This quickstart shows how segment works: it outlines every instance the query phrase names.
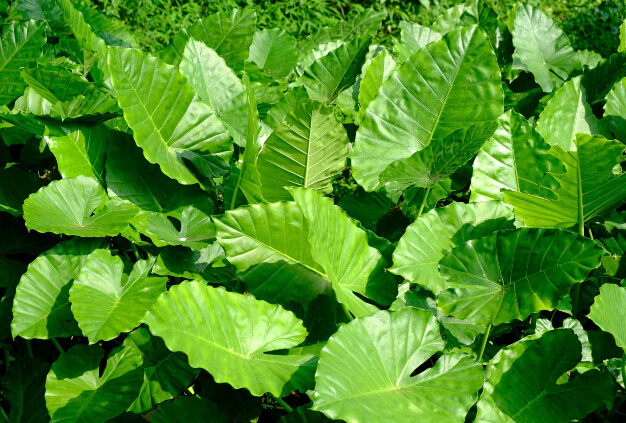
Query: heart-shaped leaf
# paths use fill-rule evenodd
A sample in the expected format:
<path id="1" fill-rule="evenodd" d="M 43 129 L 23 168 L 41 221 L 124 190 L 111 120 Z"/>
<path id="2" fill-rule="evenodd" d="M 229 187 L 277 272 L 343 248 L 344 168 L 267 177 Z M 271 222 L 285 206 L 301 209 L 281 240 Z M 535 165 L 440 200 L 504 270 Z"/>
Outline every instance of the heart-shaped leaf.
<path id="1" fill-rule="evenodd" d="M 620 287 L 616 285 L 607 283 L 600 287 L 600 294 L 595 299 L 588 316 L 596 324 L 604 331 L 612 334 L 617 345 L 626 351 L 626 331 L 623 322 L 626 321 L 626 288 Z"/>

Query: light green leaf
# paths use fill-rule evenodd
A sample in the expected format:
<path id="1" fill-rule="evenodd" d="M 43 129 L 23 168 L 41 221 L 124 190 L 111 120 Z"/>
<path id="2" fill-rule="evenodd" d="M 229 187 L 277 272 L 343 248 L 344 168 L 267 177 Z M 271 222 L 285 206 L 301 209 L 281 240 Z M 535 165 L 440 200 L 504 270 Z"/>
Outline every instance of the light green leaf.
<path id="1" fill-rule="evenodd" d="M 393 49 L 398 56 L 398 63 L 402 64 L 426 45 L 440 40 L 443 36 L 443 35 L 432 28 L 409 22 L 402 21 L 399 23 L 400 33 L 400 40 L 393 39 L 394 46 Z"/>
<path id="2" fill-rule="evenodd" d="M 478 406 L 477 423 L 499 422 L 508 423 L 528 422 L 547 423 L 566 423 L 581 419 L 604 403 L 611 408 L 615 391 L 614 383 L 610 375 L 594 369 L 574 378 L 569 375 L 569 371 L 577 365 L 581 359 L 581 345 L 575 333 L 569 329 L 545 332 L 541 337 L 531 336 L 500 350 L 496 356 L 491 360 L 486 373 L 489 377 L 485 384 Z M 562 384 L 559 379 L 565 375 L 567 381 Z"/>
<path id="3" fill-rule="evenodd" d="M 6 212 L 10 213 L 14 216 L 18 216 L 22 215 L 22 206 L 26 198 L 44 185 L 44 181 L 34 172 L 28 172 L 22 171 L 17 168 L 10 168 L 6 169 L 0 169 L 0 212 Z"/>
<path id="4" fill-rule="evenodd" d="M 581 67 L 576 53 L 572 47 L 566 34 L 560 29 L 556 23 L 539 9 L 527 4 L 517 3 L 512 32 L 512 42 L 515 47 L 514 62 L 519 61 L 518 68 L 529 70 L 534 76 L 536 81 L 542 88 L 544 92 L 550 92 L 557 86 L 563 83 L 574 70 Z"/>
<path id="5" fill-rule="evenodd" d="M 249 61 L 253 62 L 268 75 L 277 80 L 286 77 L 293 69 L 297 65 L 298 53 L 296 47 L 296 40 L 283 29 L 273 28 L 275 29 L 266 29 L 256 32 L 250 47 Z"/>
<path id="6" fill-rule="evenodd" d="M 588 316 L 590 319 L 604 331 L 610 333 L 615 339 L 617 345 L 626 351 L 626 331 L 623 323 L 626 319 L 626 288 L 620 287 L 616 285 L 607 283 L 600 287 L 600 294 L 595 299 Z"/>
<path id="7" fill-rule="evenodd" d="M 476 240 L 470 241 L 455 248 L 440 260 L 439 267 L 449 289 L 438 295 L 438 307 L 447 315 L 469 320 L 478 324 L 498 324 L 527 319 L 530 314 L 555 308 L 559 300 L 568 293 L 572 285 L 583 282 L 591 270 L 599 266 L 603 250 L 594 242 L 574 233 L 557 230 L 533 229 L 519 229 L 513 232 L 501 232 Z"/>
<path id="8" fill-rule="evenodd" d="M 352 86 L 360 72 L 366 56 L 368 52 L 371 40 L 369 36 L 365 36 L 341 45 L 313 63 L 305 70 L 303 75 L 298 79 L 306 88 L 311 99 L 329 103 L 338 96 L 340 92 Z"/>
<path id="9" fill-rule="evenodd" d="M 284 97 L 279 102 L 275 104 L 269 109 L 263 122 L 268 128 L 267 133 L 271 132 L 277 129 L 280 124 L 282 123 L 285 116 L 303 104 L 309 101 L 308 93 L 304 87 L 295 87 L 285 93 Z"/>
<path id="10" fill-rule="evenodd" d="M 136 262 L 130 275 L 124 274 L 124 264 L 119 256 L 112 256 L 108 250 L 96 250 L 88 256 L 81 269 L 69 292 L 72 312 L 84 336 L 88 338 L 90 344 L 113 339 L 122 333 L 127 332 L 138 326 L 147 311 L 156 301 L 160 294 L 166 290 L 167 278 L 148 276 L 155 259 L 143 260 Z"/>
<path id="11" fill-rule="evenodd" d="M 266 353 L 276 350 L 291 348 L 305 340 L 306 332 L 301 322 L 293 314 L 278 306 L 257 300 L 251 295 L 246 296 L 207 286 L 200 282 L 185 282 L 173 287 L 159 298 L 156 305 L 146 314 L 145 321 L 153 334 L 162 338 L 170 351 L 181 351 L 187 354 L 191 366 L 205 369 L 220 383 L 226 382 L 236 388 L 247 388 L 254 396 L 260 396 L 267 392 L 277 396 L 284 391 L 300 388 L 297 382 L 298 369 L 313 358 L 312 356 L 276 355 Z"/>
<path id="12" fill-rule="evenodd" d="M 547 143 L 553 146 L 558 145 L 568 152 L 574 148 L 576 134 L 580 133 L 592 135 L 602 135 L 608 137 L 609 133 L 607 122 L 596 118 L 585 100 L 586 93 L 584 88 L 581 84 L 581 77 L 576 77 L 564 84 L 549 101 L 537 122 L 537 130 L 543 137 Z"/>
<path id="13" fill-rule="evenodd" d="M 180 394 L 198 375 L 200 371 L 189 366 L 186 356 L 182 353 L 169 351 L 161 338 L 152 336 L 147 329 L 140 327 L 129 334 L 124 341 L 124 346 L 134 347 L 140 351 L 142 356 L 144 375 L 144 380 L 139 395 L 130 407 L 130 411 L 140 414 L 150 410 L 159 403 L 171 399 Z"/>
<path id="14" fill-rule="evenodd" d="M 379 175 L 389 164 L 407 157 L 422 149 L 434 139 L 442 138 L 459 129 L 495 120 L 503 111 L 503 96 L 500 81 L 500 73 L 495 54 L 486 34 L 476 26 L 460 28 L 450 33 L 442 40 L 430 44 L 411 57 L 383 84 L 374 100 L 369 104 L 361 125 L 357 132 L 355 146 L 351 156 L 354 178 L 369 192 L 379 187 Z"/>
<path id="15" fill-rule="evenodd" d="M 474 360 L 462 354 L 442 355 L 433 367 L 411 378 L 412 373 L 432 356 L 444 348 L 437 322 L 432 313 L 408 307 L 392 313 L 383 311 L 368 317 L 357 319 L 344 326 L 331 338 L 322 351 L 316 375 L 316 389 L 313 396 L 314 410 L 320 411 L 332 419 L 340 419 L 352 422 L 399 422 L 416 421 L 461 422 L 476 399 L 483 382 L 482 366 Z"/>
<path id="16" fill-rule="evenodd" d="M 284 186 L 311 188 L 327 193 L 332 191 L 331 180 L 344 169 L 348 150 L 348 138 L 347 133 L 330 108 L 312 99 L 286 115 L 283 121 L 265 142 L 258 158 L 257 168 L 261 176 L 263 197 L 268 201 L 287 200 L 291 198 Z"/>
<path id="17" fill-rule="evenodd" d="M 24 219 L 29 230 L 35 230 L 39 232 L 50 232 L 58 234 L 75 235 L 87 237 L 115 236 L 124 230 L 137 212 L 137 208 L 133 205 L 114 200 L 109 200 L 105 192 L 96 179 L 83 176 L 79 176 L 52 182 L 27 198 L 24 204 Z"/>
<path id="18" fill-rule="evenodd" d="M 580 50 L 576 52 L 579 60 L 582 66 L 587 68 L 592 69 L 597 66 L 599 62 L 603 60 L 602 56 L 594 51 L 588 50 Z"/>
<path id="19" fill-rule="evenodd" d="M 417 219 L 406 230 L 393 254 L 394 265 L 389 271 L 402 277 L 411 282 L 423 286 L 436 293 L 447 288 L 445 279 L 441 276 L 438 270 L 438 262 L 451 250 L 471 240 L 482 238 L 500 230 L 513 229 L 512 212 L 499 201 L 490 201 L 478 203 L 454 203 L 446 207 L 432 210 Z"/>
<path id="20" fill-rule="evenodd" d="M 144 154 L 151 163 L 159 164 L 164 174 L 184 184 L 198 183 L 197 175 L 187 167 L 188 162 L 203 176 L 211 178 L 220 176 L 227 172 L 228 166 L 226 162 L 232 153 L 232 145 L 226 130 L 210 107 L 201 101 L 176 68 L 138 51 L 116 47 L 109 49 L 109 63 L 111 68 L 113 86 L 118 93 L 118 100 L 126 120 L 133 131 L 136 143 L 144 150 Z"/>
<path id="21" fill-rule="evenodd" d="M 98 346 L 76 345 L 64 353 L 54 362 L 46 380 L 46 404 L 52 423 L 62 422 L 99 423 L 120 415 L 134 400 L 141 389 L 143 372 L 141 367 L 142 361 L 140 351 L 133 347 L 118 347 L 109 354 L 104 372 L 100 377 L 100 362 L 104 355 L 104 350 Z"/>
<path id="22" fill-rule="evenodd" d="M 180 65 L 180 73 L 186 77 L 189 84 L 206 104 L 212 107 L 217 116 L 226 127 L 236 143 L 241 147 L 245 147 L 245 143 L 248 125 L 248 105 L 246 89 L 243 83 L 216 52 L 208 47 L 202 42 L 192 38 L 187 42 Z"/>
<path id="23" fill-rule="evenodd" d="M 585 222 L 597 216 L 615 209 L 626 199 L 626 178 L 623 173 L 614 173 L 613 168 L 624 160 L 623 153 L 626 148 L 623 144 L 616 141 L 610 141 L 602 137 L 578 134 L 575 141 L 575 150 L 567 152 L 557 145 L 552 147 L 549 153 L 565 163 L 566 172 L 561 174 L 551 174 L 561 186 L 557 190 L 550 189 L 553 198 L 547 198 L 536 195 L 509 191 L 504 191 L 504 201 L 513 205 L 516 216 L 520 218 L 527 227 L 568 228 L 576 225 L 580 233 Z"/>
<path id="24" fill-rule="evenodd" d="M 365 71 L 359 85 L 358 98 L 359 108 L 358 117 L 362 120 L 365 114 L 366 109 L 377 94 L 383 83 L 394 73 L 397 68 L 396 62 L 387 50 L 382 50 L 374 57 Z"/>
<path id="25" fill-rule="evenodd" d="M 44 33 L 46 27 L 44 23 L 40 21 L 28 20 L 30 21 L 13 22 L 3 27 L 0 49 L 0 105 L 4 105 L 8 104 L 24 92 L 26 85 L 20 73 L 21 68 L 28 68 L 33 66 L 35 62 L 42 54 L 42 47 L 46 41 Z"/>
<path id="26" fill-rule="evenodd" d="M 551 193 L 550 189 L 556 189 L 560 186 L 553 178 L 545 173 L 552 172 L 565 172 L 565 167 L 558 159 L 549 153 L 550 147 L 524 117 L 513 110 L 509 110 L 498 119 L 498 128 L 491 139 L 484 144 L 474 161 L 472 179 L 470 188 L 471 192 L 470 201 L 502 200 L 504 196 L 502 190 L 518 191 L 550 197 Z"/>
<path id="27" fill-rule="evenodd" d="M 616 83 L 613 88 L 609 93 L 606 99 L 606 103 L 604 108 L 605 112 L 605 119 L 608 119 L 610 129 L 616 138 L 625 143 L 626 143 L 626 78 L 624 78 Z"/>
<path id="28" fill-rule="evenodd" d="M 77 277 L 89 254 L 98 249 L 106 247 L 107 243 L 104 239 L 75 238 L 58 244 L 53 248 L 43 253 L 30 264 L 26 273 L 21 277 L 13 304 L 13 320 L 11 327 L 13 337 L 20 336 L 27 339 L 49 339 L 53 337 L 67 337 L 82 334 L 71 312 L 69 301 L 69 292 L 73 282 Z"/>

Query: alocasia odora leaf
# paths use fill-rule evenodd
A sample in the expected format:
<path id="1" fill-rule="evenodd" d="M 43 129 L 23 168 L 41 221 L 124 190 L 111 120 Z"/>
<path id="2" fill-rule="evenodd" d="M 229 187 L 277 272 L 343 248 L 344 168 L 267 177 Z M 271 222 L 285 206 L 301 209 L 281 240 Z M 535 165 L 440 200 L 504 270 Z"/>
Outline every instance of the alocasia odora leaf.
<path id="1" fill-rule="evenodd" d="M 486 237 L 470 241 L 455 248 L 440 260 L 439 267 L 449 289 L 440 293 L 437 300 L 438 306 L 444 313 L 462 319 L 466 319 L 478 324 L 498 324 L 527 319 L 530 314 L 555 308 L 562 297 L 566 295 L 574 284 L 583 282 L 591 270 L 599 266 L 603 251 L 596 243 L 577 234 L 560 230 L 523 228 L 512 232 L 499 232 Z"/>
<path id="2" fill-rule="evenodd" d="M 6 105 L 23 93 L 27 85 L 20 74 L 21 68 L 28 68 L 34 66 L 37 58 L 42 55 L 42 47 L 46 41 L 46 37 L 44 33 L 46 26 L 43 22 L 39 21 L 30 20 L 28 21 L 16 21 L 12 22 L 3 28 L 2 38 L 0 41 L 0 105 Z"/>
<path id="3" fill-rule="evenodd" d="M 43 253 L 30 264 L 27 271 L 22 277 L 18 286 L 13 304 L 13 321 L 11 327 L 13 336 L 20 336 L 27 339 L 48 339 L 54 337 L 67 337 L 81 334 L 70 308 L 69 299 L 69 291 L 73 282 L 77 277 L 89 254 L 96 250 L 107 246 L 106 240 L 90 238 L 83 239 L 77 237 L 59 244 L 50 250 Z"/>
<path id="4" fill-rule="evenodd" d="M 428 44 L 438 41 L 444 36 L 432 28 L 415 23 L 402 21 L 399 23 L 400 33 L 400 40 L 394 40 L 394 45 L 393 50 L 398 54 L 398 62 L 401 64 Z"/>
<path id="5" fill-rule="evenodd" d="M 316 376 L 316 388 L 313 396 L 314 410 L 320 411 L 332 419 L 338 419 L 358 423 L 400 422 L 415 421 L 461 422 L 476 399 L 483 382 L 482 368 L 478 362 L 463 354 L 442 355 L 433 367 L 412 377 L 414 371 L 436 353 L 444 349 L 444 342 L 440 335 L 438 322 L 430 312 L 407 307 L 395 312 L 382 311 L 370 316 L 357 319 L 342 327 L 328 342 L 321 353 Z"/>
<path id="6" fill-rule="evenodd" d="M 356 135 L 355 146 L 351 156 L 354 178 L 368 191 L 373 191 L 379 184 L 379 175 L 387 166 L 395 161 L 408 157 L 427 146 L 434 139 L 442 138 L 459 129 L 495 120 L 503 111 L 503 96 L 500 81 L 500 73 L 495 54 L 486 34 L 475 25 L 454 30 L 439 41 L 428 45 L 410 58 L 384 82 L 377 95 L 369 105 Z"/>
<path id="7" fill-rule="evenodd" d="M 572 378 L 563 384 L 559 379 L 565 375 L 581 361 L 581 344 L 573 330 L 569 329 L 546 331 L 541 337 L 531 336 L 500 350 L 490 362 L 486 373 L 490 376 L 485 383 L 483 392 L 478 403 L 477 423 L 499 422 L 506 423 L 566 423 L 581 419 L 604 403 L 611 408 L 615 391 L 615 384 L 610 374 L 594 369 Z"/>
<path id="8" fill-rule="evenodd" d="M 595 117 L 591 108 L 586 102 L 586 95 L 585 90 L 581 83 L 581 77 L 575 77 L 560 88 L 549 101 L 539 117 L 537 124 L 537 130 L 548 144 L 553 146 L 558 145 L 566 151 L 573 150 L 576 134 L 581 133 L 585 134 L 609 136 L 608 123 L 604 120 L 600 120 Z"/>
<path id="9" fill-rule="evenodd" d="M 126 346 L 118 347 L 109 353 L 104 371 L 100 377 L 100 363 L 104 355 L 104 350 L 99 346 L 76 345 L 64 353 L 54 362 L 46 380 L 46 391 L 45 395 L 47 408 L 53 422 L 74 423 L 72 422 L 98 423 L 112 418 L 120 414 L 128 408 L 137 396 L 142 385 L 143 375 L 141 354 L 137 348 Z"/>
<path id="10" fill-rule="evenodd" d="M 147 311 L 156 301 L 160 294 L 166 290 L 167 278 L 148 276 L 155 259 L 141 260 L 135 263 L 129 276 L 124 273 L 124 264 L 120 256 L 112 256 L 108 250 L 96 250 L 87 257 L 69 292 L 72 312 L 84 336 L 88 337 L 90 345 L 100 341 L 107 341 L 117 337 L 120 333 L 129 331 L 138 326 Z"/>
<path id="11" fill-rule="evenodd" d="M 565 167 L 560 160 L 549 153 L 550 145 L 546 143 L 535 129 L 524 117 L 513 110 L 510 110 L 498 118 L 498 128 L 491 138 L 486 142 L 478 153 L 473 165 L 473 171 L 470 189 L 471 193 L 470 200 L 475 201 L 483 201 L 495 199 L 502 200 L 504 195 L 501 190 L 518 191 L 550 197 L 551 193 L 548 188 L 555 189 L 560 186 L 547 172 L 561 173 L 565 171 Z"/>
<path id="12" fill-rule="evenodd" d="M 265 127 L 263 133 L 269 133 L 277 129 L 287 114 L 309 101 L 309 97 L 305 87 L 299 86 L 300 87 L 295 87 L 286 92 L 281 100 L 269 109 L 263 121 Z"/>
<path id="13" fill-rule="evenodd" d="M 110 200 L 102 187 L 95 178 L 82 176 L 55 181 L 28 197 L 24 203 L 24 218 L 27 228 L 41 232 L 50 232 L 58 234 L 75 235 L 89 237 L 114 236 L 122 232 L 137 213 L 138 209 L 134 205 L 115 200 Z"/>
<path id="14" fill-rule="evenodd" d="M 361 120 L 364 117 L 366 109 L 377 94 L 382 85 L 391 75 L 397 69 L 397 65 L 392 55 L 386 50 L 381 50 L 367 67 L 362 76 L 359 87 L 358 96 L 359 110 L 358 115 Z"/>
<path id="15" fill-rule="evenodd" d="M 268 201 L 288 200 L 292 197 L 284 187 L 295 186 L 315 189 L 326 193 L 332 191 L 331 180 L 344 169 L 348 150 L 348 136 L 343 126 L 336 118 L 334 113 L 329 107 L 314 100 L 311 100 L 287 114 L 282 122 L 265 142 L 258 158 L 257 168 L 261 176 L 263 197 Z"/>
<path id="16" fill-rule="evenodd" d="M 438 262 L 452 249 L 470 240 L 482 238 L 500 230 L 513 229 L 512 211 L 501 203 L 496 201 L 485 202 L 464 204 L 460 203 L 454 203 L 444 208 L 437 208 L 419 217 L 407 228 L 405 233 L 398 243 L 393 255 L 394 266 L 388 270 L 401 276 L 407 280 L 425 287 L 436 293 L 446 288 L 446 281 L 440 274 L 438 270 Z"/>
<path id="17" fill-rule="evenodd" d="M 130 49 L 115 47 L 109 49 L 109 63 L 112 74 L 112 83 L 118 94 L 118 101 L 124 113 L 125 118 L 133 132 L 136 143 L 144 150 L 145 157 L 152 163 L 158 163 L 165 174 L 183 184 L 192 184 L 198 182 L 197 176 L 187 166 L 188 162 L 205 177 L 217 177 L 226 173 L 228 166 L 226 162 L 232 153 L 232 146 L 226 129 L 210 106 L 202 102 L 178 69 L 144 53 Z"/>
<path id="18" fill-rule="evenodd" d="M 552 147 L 550 153 L 565 164 L 567 172 L 558 174 L 552 172 L 551 176 L 561 185 L 558 189 L 550 189 L 553 198 L 548 198 L 537 195 L 508 191 L 504 191 L 504 201 L 514 206 L 515 213 L 524 223 L 528 227 L 559 228 L 568 228 L 574 226 L 580 231 L 585 222 L 608 211 L 614 210 L 626 199 L 626 174 L 614 171 L 615 166 L 624 161 L 623 153 L 626 148 L 621 142 L 608 140 L 604 137 L 579 134 L 575 138 L 573 151 L 565 151 L 558 145 Z"/>
<path id="19" fill-rule="evenodd" d="M 144 320 L 153 334 L 162 338 L 169 350 L 187 353 L 191 367 L 206 369 L 218 383 L 226 382 L 236 388 L 246 388 L 256 397 L 268 392 L 279 397 L 283 391 L 301 388 L 298 382 L 298 372 L 313 356 L 281 355 L 266 354 L 272 351 L 294 347 L 306 339 L 306 331 L 299 319 L 279 306 L 255 299 L 252 295 L 244 295 L 208 286 L 202 282 L 187 281 L 173 287 L 159 298 L 155 306 L 148 311 Z"/>
<path id="20" fill-rule="evenodd" d="M 550 92 L 568 78 L 574 69 L 581 66 L 578 58 L 567 36 L 552 19 L 547 16 L 540 10 L 528 4 L 517 3 L 512 31 L 513 43 L 515 47 L 514 60 L 521 62 L 521 68 L 527 69 L 534 74 L 535 80 L 542 88 L 544 92 Z"/>
<path id="21" fill-rule="evenodd" d="M 600 294 L 595 299 L 588 316 L 590 319 L 604 331 L 612 334 L 615 339 L 616 345 L 620 347 L 626 351 L 626 329 L 623 322 L 626 321 L 626 288 L 621 287 L 610 283 L 606 283 L 600 287 Z"/>
<path id="22" fill-rule="evenodd" d="M 251 45 L 248 60 L 257 64 L 259 68 L 276 80 L 286 77 L 293 69 L 297 65 L 298 55 L 296 44 L 296 40 L 283 29 L 275 28 L 273 29 L 266 29 L 256 32 Z"/>
<path id="23" fill-rule="evenodd" d="M 604 108 L 605 112 L 605 119 L 608 119 L 610 129 L 616 138 L 626 143 L 626 78 L 623 78 L 621 81 L 617 82 L 609 93 L 606 100 L 606 104 Z"/>

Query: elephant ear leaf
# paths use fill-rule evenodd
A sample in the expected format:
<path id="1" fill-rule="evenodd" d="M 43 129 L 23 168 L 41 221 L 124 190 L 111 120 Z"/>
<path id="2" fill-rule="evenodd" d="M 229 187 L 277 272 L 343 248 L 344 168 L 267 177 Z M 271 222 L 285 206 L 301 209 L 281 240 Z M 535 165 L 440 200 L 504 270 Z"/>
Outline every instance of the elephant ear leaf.
<path id="1" fill-rule="evenodd" d="M 463 354 L 443 354 L 433 367 L 412 377 L 418 367 L 444 348 L 444 342 L 440 335 L 438 322 L 430 312 L 408 307 L 394 312 L 382 311 L 370 316 L 357 319 L 340 328 L 322 350 L 316 376 L 316 389 L 313 395 L 314 409 L 333 419 L 364 423 L 372 416 L 376 416 L 378 421 L 390 422 L 413 421 L 433 421 L 450 423 L 462 421 L 475 401 L 483 382 L 482 366 L 475 360 Z"/>
<path id="2" fill-rule="evenodd" d="M 143 379 L 142 359 L 139 350 L 133 347 L 124 346 L 116 348 L 109 354 L 104 371 L 100 377 L 100 363 L 105 351 L 97 345 L 76 345 L 64 353 L 54 362 L 46 380 L 46 391 L 45 396 L 47 408 L 53 422 L 84 422 L 109 420 L 124 412 L 136 398 L 142 385 Z"/>
<path id="3" fill-rule="evenodd" d="M 594 303 L 591 307 L 588 317 L 604 331 L 612 334 L 615 339 L 616 345 L 626 351 L 626 331 L 623 324 L 626 318 L 626 288 L 620 287 L 616 285 L 607 283 L 600 287 L 600 295 L 595 298 Z"/>
<path id="4" fill-rule="evenodd" d="M 441 273 L 449 289 L 440 293 L 437 300 L 438 307 L 446 314 L 478 324 L 499 324 L 525 319 L 531 314 L 544 310 L 553 310 L 562 297 L 566 295 L 574 284 L 583 282 L 591 270 L 599 266 L 603 250 L 594 242 L 574 233 L 558 230 L 522 228 L 512 232 L 499 232 L 484 238 L 468 242 L 452 250 L 439 263 Z"/>
<path id="5" fill-rule="evenodd" d="M 73 177 L 52 182 L 27 198 L 24 203 L 24 219 L 29 230 L 35 230 L 42 233 L 49 232 L 57 234 L 74 235 L 88 237 L 115 236 L 124 230 L 139 210 L 133 205 L 117 200 L 110 200 L 101 186 L 95 178 L 83 176 Z"/>
<path id="6" fill-rule="evenodd" d="M 152 163 L 159 164 L 163 173 L 184 185 L 198 183 L 199 179 L 219 177 L 226 173 L 229 167 L 226 161 L 231 156 L 233 148 L 227 130 L 218 118 L 213 108 L 203 103 L 178 69 L 144 53 L 135 50 L 112 46 L 109 50 L 109 63 L 112 74 L 112 83 L 118 94 L 118 102 L 124 113 L 124 117 L 132 131 L 136 142 L 143 150 L 145 157 Z"/>
<path id="7" fill-rule="evenodd" d="M 149 310 L 144 320 L 153 335 L 163 338 L 169 350 L 185 352 L 192 367 L 205 369 L 220 383 L 227 383 L 236 388 L 247 388 L 254 396 L 260 396 L 267 392 L 279 397 L 283 391 L 290 392 L 294 389 L 303 389 L 301 368 L 314 357 L 310 355 L 276 355 L 267 353 L 277 350 L 292 348 L 304 341 L 307 333 L 299 319 L 279 306 L 255 299 L 252 295 L 243 295 L 208 286 L 204 283 L 193 281 L 174 286 L 160 297 L 154 307 Z"/>
<path id="8" fill-rule="evenodd" d="M 520 218 L 527 227 L 558 228 L 568 228 L 574 226 L 580 230 L 587 221 L 606 212 L 614 210 L 626 199 L 626 177 L 624 173 L 615 173 L 614 169 L 624 160 L 623 153 L 626 147 L 621 142 L 608 140 L 603 137 L 577 134 L 574 144 L 576 148 L 572 151 L 566 151 L 558 145 L 552 147 L 550 153 L 566 165 L 566 173 L 550 175 L 560 184 L 560 188 L 551 191 L 553 199 L 527 193 L 504 191 L 504 201 L 514 206 L 515 216 Z"/>
<path id="9" fill-rule="evenodd" d="M 569 329 L 547 331 L 539 338 L 531 336 L 502 349 L 490 362 L 487 371 L 489 378 L 485 383 L 482 395 L 478 403 L 477 423 L 498 422 L 508 423 L 521 422 L 554 423 L 565 423 L 581 419 L 604 403 L 611 408 L 615 392 L 615 384 L 610 374 L 593 369 L 575 377 L 569 376 L 569 371 L 581 361 L 581 344 L 573 330 Z M 564 376 L 568 381 L 561 383 Z"/>
<path id="10" fill-rule="evenodd" d="M 605 119 L 608 119 L 611 130 L 615 137 L 621 141 L 626 143 L 626 77 L 617 82 L 607 96 L 605 108 Z"/>

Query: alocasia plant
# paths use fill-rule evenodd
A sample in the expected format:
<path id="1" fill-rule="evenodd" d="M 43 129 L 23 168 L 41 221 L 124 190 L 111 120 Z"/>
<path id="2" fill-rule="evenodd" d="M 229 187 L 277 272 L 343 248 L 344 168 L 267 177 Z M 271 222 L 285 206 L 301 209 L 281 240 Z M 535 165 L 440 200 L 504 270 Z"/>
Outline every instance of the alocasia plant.
<path id="1" fill-rule="evenodd" d="M 0 39 L 0 304 L 1 418 L 9 422 L 283 422 L 403 423 L 408 421 L 509 423 L 623 421 L 626 372 L 626 286 L 626 181 L 623 170 L 626 135 L 626 26 L 621 27 L 620 50 L 605 59 L 591 51 L 577 51 L 557 22 L 530 4 L 519 4 L 505 17 L 480 0 L 455 5 L 426 25 L 402 21 L 398 40 L 380 43 L 385 13 L 371 9 L 299 41 L 282 28 L 266 28 L 253 7 L 204 17 L 176 35 L 171 44 L 154 55 L 140 50 L 131 33 L 104 15 L 68 0 L 15 0 L 7 12 Z"/>

